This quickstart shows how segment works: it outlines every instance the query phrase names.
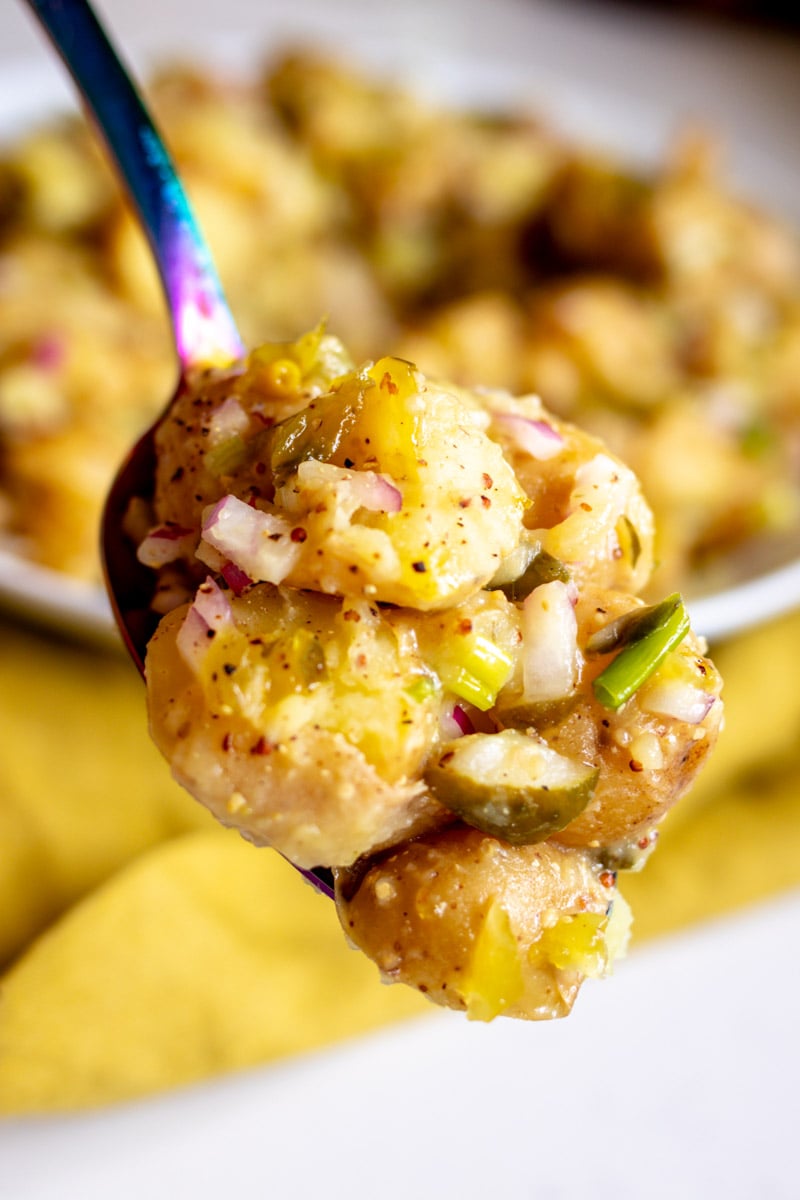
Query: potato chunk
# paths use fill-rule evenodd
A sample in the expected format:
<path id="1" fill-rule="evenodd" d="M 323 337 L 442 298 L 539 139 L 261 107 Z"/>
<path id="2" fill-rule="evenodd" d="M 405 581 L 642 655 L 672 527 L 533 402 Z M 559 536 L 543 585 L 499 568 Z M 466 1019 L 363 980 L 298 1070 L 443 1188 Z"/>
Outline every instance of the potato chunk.
<path id="1" fill-rule="evenodd" d="M 342 925 L 351 941 L 376 962 L 386 981 L 409 983 L 443 1006 L 464 1010 L 473 1018 L 488 1020 L 500 1014 L 539 1020 L 568 1014 L 584 978 L 606 974 L 615 956 L 623 950 L 627 934 L 626 906 L 616 892 L 612 873 L 602 871 L 590 856 L 547 843 L 515 848 L 477 831 L 457 826 L 415 840 L 378 858 L 361 876 L 340 872 L 337 882 L 337 901 Z"/>

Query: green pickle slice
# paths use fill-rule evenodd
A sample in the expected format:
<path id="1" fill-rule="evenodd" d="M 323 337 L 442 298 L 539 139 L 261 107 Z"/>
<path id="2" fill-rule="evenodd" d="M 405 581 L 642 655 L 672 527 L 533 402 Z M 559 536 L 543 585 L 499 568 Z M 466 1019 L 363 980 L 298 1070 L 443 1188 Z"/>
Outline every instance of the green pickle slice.
<path id="1" fill-rule="evenodd" d="M 593 794 L 599 773 L 597 768 L 561 755 L 537 738 L 517 730 L 508 729 L 495 734 L 471 734 L 447 744 L 439 758 L 425 773 L 425 781 L 436 798 L 468 824 L 513 845 L 525 845 L 544 840 L 565 827 L 585 809 Z"/>

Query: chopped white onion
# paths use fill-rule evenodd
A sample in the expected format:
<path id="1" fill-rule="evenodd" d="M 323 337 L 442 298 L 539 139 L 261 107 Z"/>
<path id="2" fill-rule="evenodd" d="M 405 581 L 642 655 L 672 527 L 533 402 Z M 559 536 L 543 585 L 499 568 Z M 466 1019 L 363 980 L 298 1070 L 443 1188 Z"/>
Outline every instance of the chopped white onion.
<path id="1" fill-rule="evenodd" d="M 644 711 L 657 715 L 668 716 L 692 725 L 701 724 L 715 702 L 715 697 L 702 689 L 680 680 L 668 679 L 662 681 L 656 680 L 640 691 L 639 704 Z"/>
<path id="2" fill-rule="evenodd" d="M 301 542 L 292 540 L 292 525 L 284 517 L 259 510 L 231 495 L 227 495 L 203 512 L 202 539 L 231 561 L 252 580 L 261 580 L 277 584 L 283 581 L 297 562 L 301 551 Z"/>
<path id="3" fill-rule="evenodd" d="M 571 694 L 577 685 L 580 666 L 580 656 L 577 643 L 577 622 L 573 600 L 575 592 L 573 584 L 555 580 L 536 587 L 524 601 L 522 623 L 523 645 L 523 694 L 526 701 L 534 702 L 556 700 Z"/>
<path id="4" fill-rule="evenodd" d="M 529 418 L 513 413 L 501 413 L 494 416 L 494 422 L 505 432 L 518 448 L 524 451 L 537 460 L 545 461 L 561 453 L 565 445 L 565 439 L 553 426 L 543 420 Z"/>
<path id="5" fill-rule="evenodd" d="M 210 444 L 214 446 L 225 443 L 235 436 L 243 434 L 249 427 L 249 417 L 236 397 L 230 395 L 213 413 L 210 420 Z"/>

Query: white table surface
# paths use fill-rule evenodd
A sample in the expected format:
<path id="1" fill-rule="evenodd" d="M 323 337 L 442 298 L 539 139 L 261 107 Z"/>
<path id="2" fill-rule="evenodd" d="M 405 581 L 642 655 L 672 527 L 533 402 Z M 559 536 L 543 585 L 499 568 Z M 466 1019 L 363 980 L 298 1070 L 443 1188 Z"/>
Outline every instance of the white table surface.
<path id="1" fill-rule="evenodd" d="M 800 897 L 787 897 L 637 951 L 610 982 L 586 987 L 570 1020 L 549 1025 L 499 1022 L 483 1028 L 446 1013 L 288 1064 L 104 1113 L 0 1124 L 0 1197 L 4 1200 L 139 1200 L 271 1197 L 348 1197 L 535 1198 L 539 1200 L 793 1200 L 800 1195 L 796 1082 L 800 1068 L 797 953 Z M 390 29 L 409 75 L 461 52 L 496 65 L 475 86 L 498 87 L 497 59 L 526 75 L 529 97 L 550 105 L 568 126 L 656 155 L 676 123 L 701 115 L 726 137 L 735 181 L 800 218 L 800 41 L 593 4 L 411 0 L 390 7 L 375 0 L 278 4 L 255 0 L 103 0 L 98 7 L 137 63 L 162 46 L 252 46 L 315 29 L 343 42 L 355 20 L 361 47 L 382 55 Z M 0 106 L 31 67 L 49 71 L 48 54 L 21 2 L 0 0 Z"/>

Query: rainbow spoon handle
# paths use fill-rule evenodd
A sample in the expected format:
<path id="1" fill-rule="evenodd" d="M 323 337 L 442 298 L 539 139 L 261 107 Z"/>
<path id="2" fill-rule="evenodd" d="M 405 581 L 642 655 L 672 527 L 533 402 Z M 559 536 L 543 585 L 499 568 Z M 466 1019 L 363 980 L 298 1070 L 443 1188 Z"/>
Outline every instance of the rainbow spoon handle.
<path id="1" fill-rule="evenodd" d="M 151 246 L 164 289 L 172 323 L 176 350 L 182 367 L 228 364 L 242 357 L 244 351 L 208 249 L 170 157 L 134 85 L 87 0 L 26 0 L 69 70 L 119 172 Z"/>

